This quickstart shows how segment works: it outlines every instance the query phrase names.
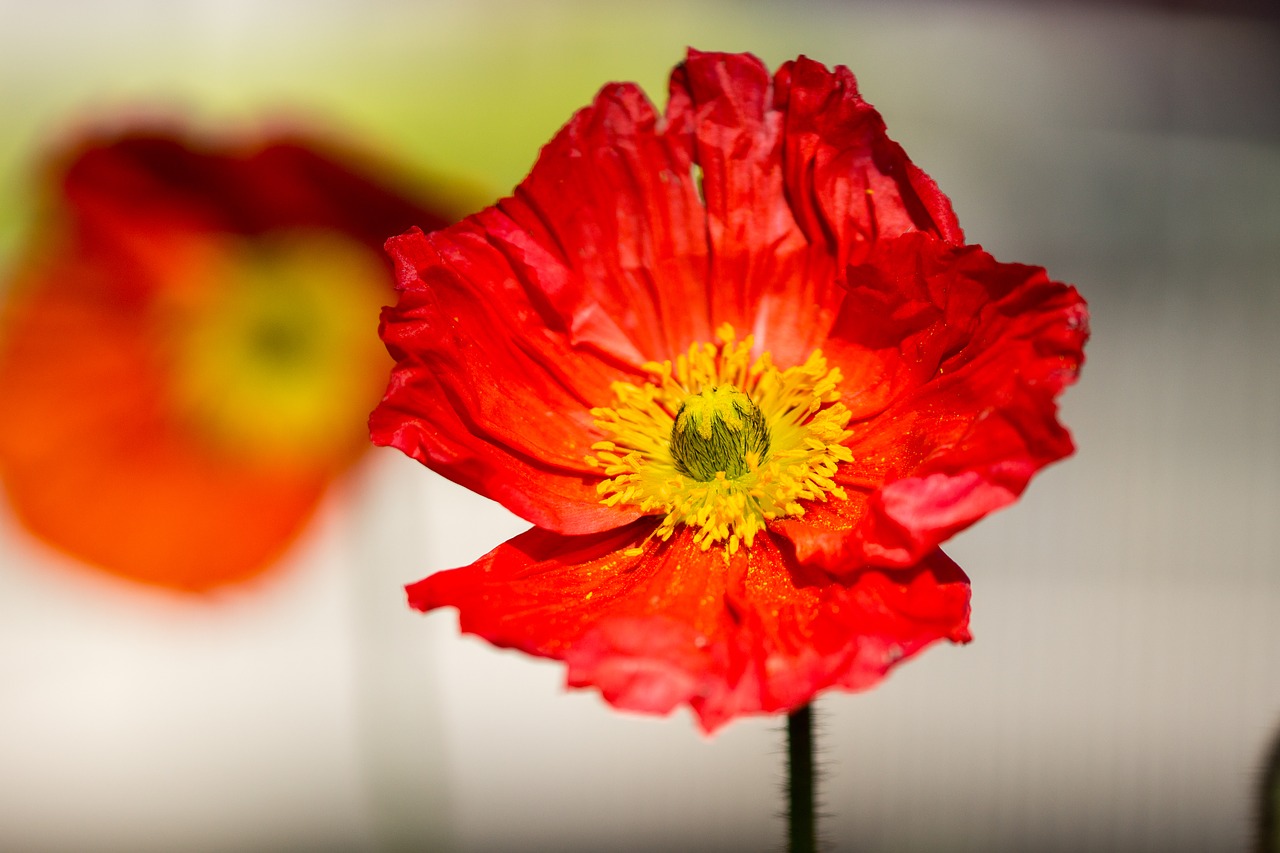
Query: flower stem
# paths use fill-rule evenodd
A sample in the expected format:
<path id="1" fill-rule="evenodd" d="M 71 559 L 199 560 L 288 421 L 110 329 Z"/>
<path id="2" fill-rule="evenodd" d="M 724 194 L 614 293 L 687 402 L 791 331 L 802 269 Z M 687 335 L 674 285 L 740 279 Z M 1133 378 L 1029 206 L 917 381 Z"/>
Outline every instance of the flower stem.
<path id="1" fill-rule="evenodd" d="M 1278 729 L 1269 748 L 1259 782 L 1258 798 L 1256 853 L 1280 853 L 1280 729 Z"/>
<path id="2" fill-rule="evenodd" d="M 789 853 L 817 853 L 814 803 L 814 768 L 811 706 L 807 705 L 790 714 L 788 718 L 788 793 Z"/>

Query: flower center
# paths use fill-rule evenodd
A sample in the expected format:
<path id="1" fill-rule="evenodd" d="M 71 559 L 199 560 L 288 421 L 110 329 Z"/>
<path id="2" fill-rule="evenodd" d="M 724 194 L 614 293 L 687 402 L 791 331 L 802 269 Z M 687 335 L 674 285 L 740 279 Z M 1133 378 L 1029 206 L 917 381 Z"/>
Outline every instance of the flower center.
<path id="1" fill-rule="evenodd" d="M 768 351 L 751 360 L 752 337 L 738 341 L 731 327 L 723 326 L 716 332 L 721 345 L 697 343 L 675 360 L 644 365 L 652 380 L 645 384 L 613 383 L 616 399 L 612 407 L 592 409 L 596 425 L 612 439 L 595 443 L 587 462 L 605 473 L 597 489 L 605 505 L 632 505 L 647 513 L 665 515 L 653 535 L 665 540 L 682 524 L 696 528 L 694 538 L 704 550 L 722 542 L 726 558 L 744 545 L 749 548 L 766 523 L 780 517 L 804 515 L 804 501 L 846 500 L 847 494 L 833 480 L 838 464 L 854 458 L 843 442 L 852 434 L 845 429 L 851 414 L 839 401 L 840 370 L 829 366 L 819 350 L 803 363 L 783 370 L 775 366 Z"/>
<path id="2" fill-rule="evenodd" d="M 730 479 L 736 479 L 754 469 L 767 458 L 770 442 L 769 432 L 761 412 L 746 394 L 733 385 L 709 386 L 686 400 L 681 404 L 671 431 L 670 442 L 671 456 L 677 471 L 700 482 L 711 482 L 720 473 Z"/>

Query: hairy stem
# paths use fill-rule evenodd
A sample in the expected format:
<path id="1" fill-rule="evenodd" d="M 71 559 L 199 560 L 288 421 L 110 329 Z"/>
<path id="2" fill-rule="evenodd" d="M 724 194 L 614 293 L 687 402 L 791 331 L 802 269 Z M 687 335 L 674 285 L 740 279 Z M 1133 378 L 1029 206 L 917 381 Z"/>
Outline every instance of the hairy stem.
<path id="1" fill-rule="evenodd" d="M 812 717 L 811 706 L 807 705 L 790 714 L 788 718 L 788 797 L 789 853 L 816 853 L 817 849 L 814 804 L 814 775 Z"/>

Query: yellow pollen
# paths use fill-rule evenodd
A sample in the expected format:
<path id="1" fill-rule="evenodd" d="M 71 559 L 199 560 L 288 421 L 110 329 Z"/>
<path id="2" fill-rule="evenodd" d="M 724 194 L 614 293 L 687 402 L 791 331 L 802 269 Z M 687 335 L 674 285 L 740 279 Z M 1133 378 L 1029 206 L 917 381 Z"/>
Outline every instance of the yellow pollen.
<path id="1" fill-rule="evenodd" d="M 739 340 L 727 324 L 716 331 L 720 345 L 698 342 L 674 360 L 644 365 L 651 378 L 647 384 L 614 383 L 615 405 L 591 410 L 597 426 L 611 438 L 596 443 L 586 461 L 606 475 L 596 488 L 603 504 L 636 506 L 643 513 L 664 516 L 654 535 L 668 540 L 680 524 L 695 528 L 694 539 L 704 551 L 720 543 L 726 559 L 744 545 L 748 549 L 769 520 L 804 514 L 804 502 L 848 498 L 833 479 L 839 463 L 852 461 L 852 453 L 842 444 L 852 434 L 846 428 L 851 413 L 839 401 L 840 370 L 829 366 L 820 351 L 814 351 L 804 363 L 784 369 L 776 368 L 768 351 L 752 359 L 753 337 Z"/>

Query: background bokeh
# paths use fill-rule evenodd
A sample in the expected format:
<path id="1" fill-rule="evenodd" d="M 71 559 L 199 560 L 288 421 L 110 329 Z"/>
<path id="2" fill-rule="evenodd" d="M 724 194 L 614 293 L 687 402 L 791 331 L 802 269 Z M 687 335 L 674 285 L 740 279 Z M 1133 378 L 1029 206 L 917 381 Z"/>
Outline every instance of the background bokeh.
<path id="1" fill-rule="evenodd" d="M 1062 413 L 1081 450 L 1035 480 L 1022 501 L 956 538 L 947 550 L 973 577 L 973 645 L 931 649 L 872 692 L 820 700 L 825 830 L 835 849 L 854 851 L 1248 850 L 1261 762 L 1280 719 L 1280 280 L 1280 29 L 1266 4 L 1228 3 L 1218 16 L 1182 4 L 581 2 L 100 2 L 4 0 L 0 13 L 0 262 L 9 264 L 31 221 L 33 163 L 77 127 L 120 117 L 193 111 L 210 128 L 308 119 L 390 157 L 496 197 L 518 182 L 552 132 L 606 80 L 636 79 L 662 103 L 666 76 L 686 47 L 754 51 L 772 66 L 799 53 L 851 67 L 895 137 L 952 198 L 968 236 L 1004 260 L 1043 264 L 1091 300 L 1094 333 L 1081 383 L 1066 394 Z M 403 606 L 401 583 L 472 559 L 525 525 L 390 450 L 378 450 L 338 487 L 279 569 L 256 583 L 195 600 L 126 585 L 84 569 L 28 538 L 0 505 L 0 848 L 16 850 L 773 850 L 780 842 L 781 736 L 777 720 L 741 720 L 708 741 L 683 712 L 664 720 L 616 714 L 593 695 L 564 693 L 561 668 L 458 637 L 452 614 L 421 616 Z"/>

